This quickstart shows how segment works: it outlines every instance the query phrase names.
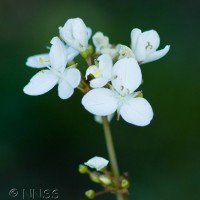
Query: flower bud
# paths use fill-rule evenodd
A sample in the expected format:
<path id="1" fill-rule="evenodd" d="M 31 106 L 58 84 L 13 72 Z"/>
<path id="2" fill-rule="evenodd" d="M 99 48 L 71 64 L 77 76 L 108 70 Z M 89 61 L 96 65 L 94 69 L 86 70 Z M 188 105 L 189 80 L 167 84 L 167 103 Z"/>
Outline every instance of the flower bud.
<path id="1" fill-rule="evenodd" d="M 90 173 L 90 178 L 93 182 L 98 183 L 100 182 L 99 177 L 100 176 L 96 173 Z"/>
<path id="2" fill-rule="evenodd" d="M 79 165 L 79 173 L 84 174 L 88 172 L 88 167 L 84 165 Z"/>
<path id="3" fill-rule="evenodd" d="M 97 34 L 96 32 L 92 38 L 94 45 L 96 48 L 96 52 L 99 53 L 101 52 L 99 51 L 103 48 L 106 48 L 110 46 L 109 42 L 109 38 L 107 36 L 103 36 L 105 35 L 101 32 L 97 32 Z"/>
<path id="4" fill-rule="evenodd" d="M 89 190 L 85 192 L 85 196 L 89 199 L 94 199 L 95 193 L 95 191 L 93 190 Z"/>
<path id="5" fill-rule="evenodd" d="M 86 50 L 86 48 L 88 45 L 88 33 L 87 28 L 85 24 L 82 19 L 78 18 L 75 18 L 67 20 L 63 27 L 59 27 L 59 30 L 61 38 L 70 46 L 75 49 L 81 52 Z"/>
<path id="6" fill-rule="evenodd" d="M 88 45 L 86 49 L 86 50 L 81 52 L 80 55 L 85 59 L 93 53 L 93 49 L 92 45 Z"/>
<path id="7" fill-rule="evenodd" d="M 110 185 L 112 183 L 110 178 L 104 175 L 101 175 L 99 178 L 99 179 L 102 183 L 106 185 Z"/>
<path id="8" fill-rule="evenodd" d="M 124 188 L 128 188 L 129 186 L 129 181 L 127 179 L 123 179 L 121 183 L 121 187 Z"/>

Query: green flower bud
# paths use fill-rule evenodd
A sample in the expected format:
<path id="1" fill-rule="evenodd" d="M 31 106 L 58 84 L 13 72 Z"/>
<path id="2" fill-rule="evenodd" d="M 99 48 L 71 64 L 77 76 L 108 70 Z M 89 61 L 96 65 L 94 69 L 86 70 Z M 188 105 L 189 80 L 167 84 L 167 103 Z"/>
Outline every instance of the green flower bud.
<path id="1" fill-rule="evenodd" d="M 90 178 L 93 182 L 98 183 L 100 182 L 99 177 L 100 176 L 96 173 L 91 173 L 90 176 Z"/>
<path id="2" fill-rule="evenodd" d="M 92 45 L 88 45 L 85 51 L 81 52 L 80 53 L 80 54 L 85 60 L 88 56 L 92 55 L 93 51 L 93 46 Z"/>
<path id="3" fill-rule="evenodd" d="M 104 175 L 101 175 L 99 178 L 99 179 L 102 183 L 106 185 L 110 185 L 112 182 L 110 178 Z"/>
<path id="4" fill-rule="evenodd" d="M 84 174 L 88 172 L 88 167 L 84 165 L 79 165 L 79 173 Z"/>
<path id="5" fill-rule="evenodd" d="M 88 54 L 89 55 L 93 54 L 93 46 L 92 45 L 88 45 L 87 49 L 86 50 Z"/>
<path id="6" fill-rule="evenodd" d="M 89 190 L 85 192 L 85 196 L 89 199 L 94 199 L 95 193 L 95 191 L 93 190 Z"/>
<path id="7" fill-rule="evenodd" d="M 129 186 L 129 181 L 125 179 L 123 179 L 121 183 L 121 187 L 124 188 L 128 188 Z"/>

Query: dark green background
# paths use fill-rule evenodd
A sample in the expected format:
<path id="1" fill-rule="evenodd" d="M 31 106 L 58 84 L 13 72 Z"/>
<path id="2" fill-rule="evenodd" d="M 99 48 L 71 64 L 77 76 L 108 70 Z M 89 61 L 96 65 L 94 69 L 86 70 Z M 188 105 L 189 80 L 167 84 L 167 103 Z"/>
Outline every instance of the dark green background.
<path id="1" fill-rule="evenodd" d="M 78 165 L 95 155 L 107 157 L 102 127 L 94 122 L 92 115 L 85 111 L 80 103 L 81 95 L 78 91 L 69 100 L 63 101 L 57 97 L 57 88 L 42 96 L 32 97 L 25 95 L 22 90 L 29 80 L 38 70 L 26 68 L 25 63 L 27 56 L 46 52 L 46 47 L 53 36 L 58 35 L 58 26 L 62 26 L 68 18 L 81 17 L 88 26 L 92 27 L 93 33 L 100 30 L 110 37 L 111 43 L 122 43 L 126 45 L 130 45 L 130 31 L 136 27 L 146 30 L 153 29 L 157 30 L 161 38 L 161 48 L 168 44 L 172 45 L 169 53 L 163 59 L 142 66 L 144 82 L 141 88 L 144 92 L 145 97 L 152 105 L 155 115 L 151 125 L 143 128 L 127 124 L 126 122 L 113 120 L 112 125 L 113 135 L 120 166 L 121 173 L 128 171 L 131 182 L 130 195 L 130 200 L 200 200 L 200 130 L 199 126 L 200 72 L 199 51 L 200 43 L 200 6 L 197 1 L 157 1 L 141 0 L 133 1 L 123 0 L 108 1 L 110 0 L 88 1 L 34 0 L 30 1 L 26 0 L 0 0 L 0 42 L 1 48 L 0 53 L 1 57 L 0 84 L 0 199 L 4 200 L 17 199 L 22 200 L 21 194 L 14 198 L 8 196 L 9 189 L 16 188 L 20 191 L 24 188 L 47 189 L 60 189 L 59 195 L 61 200 L 72 200 L 85 199 L 83 192 L 95 186 L 88 180 L 87 176 L 81 175 L 77 172 Z M 98 199 L 115 199 L 111 194 Z"/>

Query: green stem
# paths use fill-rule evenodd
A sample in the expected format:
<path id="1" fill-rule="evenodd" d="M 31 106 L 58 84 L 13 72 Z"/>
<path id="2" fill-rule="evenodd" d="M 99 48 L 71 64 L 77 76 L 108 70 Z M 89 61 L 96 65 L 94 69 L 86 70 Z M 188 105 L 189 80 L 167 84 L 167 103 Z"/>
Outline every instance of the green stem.
<path id="1" fill-rule="evenodd" d="M 115 151 L 112 136 L 109 121 L 108 122 L 107 116 L 102 116 L 102 119 L 104 131 L 106 143 L 107 148 L 110 162 L 111 164 L 112 171 L 115 178 L 117 182 L 118 185 L 119 183 L 119 178 L 120 176 L 119 169 L 118 165 Z M 126 195 L 125 195 L 118 193 L 115 195 L 117 196 L 117 200 L 127 200 Z"/>

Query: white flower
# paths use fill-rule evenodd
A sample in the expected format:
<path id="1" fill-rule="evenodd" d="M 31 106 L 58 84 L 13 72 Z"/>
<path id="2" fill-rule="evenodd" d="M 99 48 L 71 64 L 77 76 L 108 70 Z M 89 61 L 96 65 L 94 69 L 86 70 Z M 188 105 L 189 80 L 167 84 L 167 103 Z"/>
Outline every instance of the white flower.
<path id="1" fill-rule="evenodd" d="M 99 54 L 109 54 L 113 60 L 117 58 L 118 56 L 118 52 L 116 48 L 109 43 L 109 38 L 106 36 L 101 32 L 98 32 L 94 34 L 92 38 L 94 45 L 96 49 L 96 53 Z"/>
<path id="2" fill-rule="evenodd" d="M 103 36 L 105 35 L 101 32 L 96 32 L 93 36 L 92 38 L 93 42 L 94 45 L 96 49 L 96 53 L 101 53 L 101 49 L 110 47 L 109 40 L 110 39 L 106 36 Z"/>
<path id="3" fill-rule="evenodd" d="M 90 86 L 93 88 L 97 88 L 105 86 L 113 77 L 112 71 L 113 63 L 111 58 L 108 54 L 104 54 L 100 56 L 99 56 L 97 60 L 99 61 L 99 62 L 98 66 L 94 65 L 91 66 L 87 69 L 86 74 L 86 79 L 91 73 L 95 78 L 90 81 Z"/>
<path id="4" fill-rule="evenodd" d="M 86 162 L 84 164 L 90 167 L 90 168 L 94 168 L 98 171 L 102 169 L 108 165 L 109 161 L 101 157 L 96 156 L 90 159 Z"/>
<path id="5" fill-rule="evenodd" d="M 45 54 L 45 56 L 38 55 L 34 57 L 30 57 L 27 62 L 31 67 L 35 67 L 39 68 L 42 67 L 46 67 L 49 69 L 42 70 L 32 77 L 29 83 L 25 86 L 23 90 L 26 94 L 34 96 L 40 95 L 45 93 L 52 89 L 57 83 L 58 85 L 58 94 L 61 99 L 66 99 L 70 97 L 73 93 L 75 88 L 79 85 L 81 77 L 79 70 L 78 70 L 74 68 L 67 68 L 66 70 L 66 65 L 69 60 L 73 57 L 69 52 L 70 52 L 58 37 L 54 37 L 51 41 L 52 46 L 51 47 L 50 51 L 49 56 Z M 41 66 L 37 65 L 38 60 L 40 62 Z M 49 58 L 46 62 L 45 58 Z"/>
<path id="6" fill-rule="evenodd" d="M 74 18 L 72 19 L 68 19 L 64 25 L 63 27 L 59 27 L 60 36 L 68 45 L 77 50 L 80 52 L 85 51 L 88 45 L 88 41 L 90 36 L 91 36 L 91 29 L 86 27 L 86 26 L 82 19 L 78 18 Z"/>
<path id="7" fill-rule="evenodd" d="M 147 63 L 150 62 L 157 60 L 161 58 L 167 54 L 170 48 L 170 45 L 166 45 L 164 49 L 160 50 L 157 51 L 158 48 L 160 44 L 160 38 L 158 34 L 155 30 L 152 30 L 146 31 L 142 33 L 140 29 L 136 28 L 131 31 L 131 47 L 134 53 L 136 60 L 141 64 Z"/>
<path id="8" fill-rule="evenodd" d="M 110 89 L 104 88 L 100 88 L 94 89 L 88 92 L 82 99 L 82 103 L 86 110 L 90 112 L 95 115 L 104 116 L 109 115 L 113 113 L 117 110 L 119 115 L 121 115 L 123 119 L 129 123 L 134 124 L 140 126 L 144 126 L 149 124 L 153 117 L 153 112 L 151 107 L 147 100 L 143 98 L 137 96 L 139 92 L 133 92 L 140 86 L 142 79 L 141 71 L 139 66 L 137 62 L 134 58 L 125 58 L 116 62 L 113 68 L 113 73 L 117 78 L 112 81 L 112 88 Z"/>

